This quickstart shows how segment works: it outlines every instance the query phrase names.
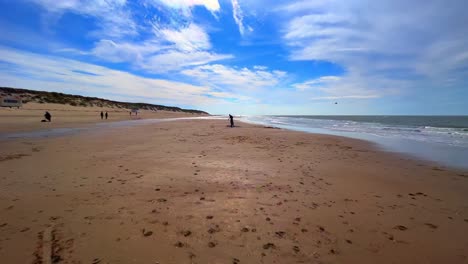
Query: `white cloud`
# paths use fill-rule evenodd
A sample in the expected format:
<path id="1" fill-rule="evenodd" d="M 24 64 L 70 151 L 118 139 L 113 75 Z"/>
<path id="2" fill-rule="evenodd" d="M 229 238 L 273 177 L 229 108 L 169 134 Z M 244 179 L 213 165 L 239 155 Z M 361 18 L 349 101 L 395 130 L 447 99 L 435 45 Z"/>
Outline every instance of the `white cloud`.
<path id="1" fill-rule="evenodd" d="M 67 0 L 58 2 L 50 0 L 29 0 L 41 5 L 50 13 L 61 15 L 66 12 L 70 12 L 97 18 L 101 30 L 90 35 L 97 39 L 94 47 L 90 50 L 79 50 L 72 48 L 62 48 L 55 50 L 63 53 L 67 52 L 83 56 L 94 56 L 102 60 L 115 63 L 130 63 L 134 68 L 153 73 L 161 73 L 183 69 L 189 66 L 203 65 L 208 63 L 233 58 L 231 54 L 221 54 L 211 51 L 212 47 L 209 36 L 204 28 L 188 19 L 183 23 L 176 21 L 166 24 L 157 23 L 151 19 L 137 25 L 125 0 L 109 0 L 91 1 Z M 195 0 L 185 1 L 181 0 L 161 1 L 148 1 L 153 4 L 160 6 L 165 4 L 171 8 L 190 8 L 194 6 L 203 6 L 212 12 L 220 10 L 218 0 Z M 128 38 L 129 35 L 138 35 L 138 38 Z"/>
<path id="2" fill-rule="evenodd" d="M 303 82 L 304 83 L 298 83 L 291 85 L 297 89 L 302 91 L 307 90 L 312 88 L 316 88 L 319 86 L 323 86 L 328 85 L 332 83 L 335 83 L 341 80 L 341 77 L 335 76 L 321 76 L 321 77 Z"/>
<path id="3" fill-rule="evenodd" d="M 286 72 L 274 70 L 270 71 L 260 65 L 253 69 L 229 67 L 223 65 L 215 64 L 213 65 L 205 65 L 196 67 L 192 69 L 183 70 L 182 74 L 193 77 L 199 80 L 200 82 L 215 85 L 221 87 L 226 86 L 240 89 L 245 91 L 265 87 L 273 87 L 279 84 L 286 76 Z"/>
<path id="4" fill-rule="evenodd" d="M 104 60 L 117 63 L 122 62 L 126 62 L 131 63 L 136 68 L 155 73 L 161 73 L 183 69 L 186 67 L 206 64 L 212 62 L 232 58 L 232 55 L 215 53 L 210 51 L 211 45 L 208 34 L 200 27 L 194 24 L 190 24 L 189 26 L 176 30 L 164 28 L 154 28 L 155 33 L 154 37 L 142 42 L 136 43 L 120 41 L 104 40 L 98 41 L 92 51 L 88 53 Z"/>
<path id="5" fill-rule="evenodd" d="M 224 102 L 224 98 L 244 99 L 245 97 L 213 89 L 207 86 L 193 85 L 169 80 L 141 77 L 132 74 L 78 61 L 43 55 L 6 48 L 0 46 L 0 59 L 7 67 L 1 65 L 0 78 L 4 86 L 17 87 L 62 92 L 71 91 L 85 95 L 95 95 L 110 98 L 128 98 L 128 100 L 136 101 L 142 98 L 147 102 L 166 104 L 179 104 L 197 106 Z"/>
<path id="6" fill-rule="evenodd" d="M 54 22 L 56 22 L 56 16 L 60 17 L 62 15 L 67 12 L 88 16 L 93 16 L 99 20 L 99 30 L 92 32 L 92 35 L 119 38 L 125 36 L 134 36 L 138 34 L 137 25 L 132 18 L 131 13 L 126 9 L 127 0 L 101 0 L 97 1 L 91 0 L 63 0 L 59 1 L 51 0 L 28 0 L 41 6 L 48 12 L 44 18 L 45 20 L 50 19 Z"/>
<path id="7" fill-rule="evenodd" d="M 233 11 L 233 17 L 235 21 L 238 26 L 240 34 L 243 35 L 244 35 L 245 31 L 244 21 L 243 23 L 244 16 L 238 0 L 231 0 Z"/>
<path id="8" fill-rule="evenodd" d="M 186 8 L 190 8 L 194 6 L 203 6 L 208 10 L 212 12 L 214 12 L 219 11 L 220 7 L 218 0 L 153 0 L 153 2 L 158 2 L 162 3 L 167 6 L 173 8 L 183 9 Z"/>
<path id="9" fill-rule="evenodd" d="M 400 89 L 404 89 L 408 87 L 409 83 L 406 81 L 385 79 L 373 77 L 362 78 L 360 75 L 350 74 L 343 76 L 323 76 L 300 83 L 293 84 L 292 86 L 297 89 L 306 93 L 309 99 L 316 100 L 354 99 L 362 99 L 379 98 L 388 95 L 393 95 L 398 94 Z M 369 87 L 369 82 L 373 84 Z"/>
<path id="10" fill-rule="evenodd" d="M 187 27 L 177 30 L 163 29 L 159 30 L 159 34 L 161 37 L 163 39 L 174 44 L 178 50 L 189 52 L 200 50 L 207 50 L 211 48 L 210 40 L 208 35 L 201 27 L 197 25 L 192 23 Z"/>
<path id="11" fill-rule="evenodd" d="M 449 7 L 445 1 L 433 0 L 425 2 L 415 1 L 369 1 L 361 0 L 333 1 L 305 1 L 288 4 L 275 9 L 284 16 L 287 22 L 284 28 L 283 39 L 290 48 L 290 60 L 321 60 L 335 63 L 344 67 L 346 73 L 340 80 L 333 83 L 334 87 L 349 87 L 341 90 L 343 94 L 335 96 L 361 96 L 366 99 L 368 94 L 378 97 L 388 94 L 394 93 L 396 89 L 403 93 L 405 89 L 418 89 L 430 82 L 443 84 L 446 79 L 459 84 L 468 77 L 468 27 L 460 26 L 468 24 L 468 18 L 464 13 L 466 6 L 465 1 L 452 1 Z M 306 82 L 297 87 L 308 88 Z M 350 82 L 356 87 L 351 87 Z"/>
<path id="12" fill-rule="evenodd" d="M 163 53 L 153 55 L 142 61 L 140 67 L 150 72 L 161 73 L 170 71 L 181 70 L 189 66 L 203 65 L 211 62 L 228 59 L 233 57 L 231 55 L 219 54 L 204 51 L 182 52 L 178 50 L 170 50 Z"/>

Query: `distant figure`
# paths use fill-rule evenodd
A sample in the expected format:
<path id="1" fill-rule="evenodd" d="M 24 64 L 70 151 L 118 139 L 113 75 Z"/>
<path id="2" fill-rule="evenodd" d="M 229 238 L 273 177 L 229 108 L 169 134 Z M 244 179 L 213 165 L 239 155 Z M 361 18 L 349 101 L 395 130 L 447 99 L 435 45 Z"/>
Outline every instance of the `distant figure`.
<path id="1" fill-rule="evenodd" d="M 108 118 L 108 114 L 109 113 L 105 112 L 105 117 L 106 121 Z"/>
<path id="2" fill-rule="evenodd" d="M 230 123 L 230 127 L 234 127 L 234 122 L 233 117 L 230 113 L 229 115 Z"/>
<path id="3" fill-rule="evenodd" d="M 49 122 L 51 122 L 51 115 L 47 110 L 44 115 L 45 119 Z"/>
<path id="4" fill-rule="evenodd" d="M 104 114 L 101 110 L 101 112 L 100 115 L 102 120 L 104 118 Z"/>

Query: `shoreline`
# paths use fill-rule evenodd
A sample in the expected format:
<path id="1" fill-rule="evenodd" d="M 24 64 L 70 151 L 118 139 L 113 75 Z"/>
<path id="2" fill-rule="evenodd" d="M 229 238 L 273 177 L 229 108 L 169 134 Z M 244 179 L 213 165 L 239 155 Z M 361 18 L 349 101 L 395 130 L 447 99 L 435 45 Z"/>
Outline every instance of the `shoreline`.
<path id="1" fill-rule="evenodd" d="M 63 261 L 89 263 L 96 259 L 104 263 L 152 262 L 169 263 L 228 263 L 236 260 L 240 263 L 331 263 L 442 263 L 462 263 L 467 261 L 468 227 L 468 173 L 438 167 L 374 149 L 371 142 L 347 138 L 268 128 L 244 123 L 233 129 L 226 127 L 225 120 L 185 120 L 137 126 L 113 128 L 97 133 L 85 133 L 72 136 L 2 141 L 0 151 L 0 170 L 9 172 L 0 177 L 0 183 L 3 188 L 0 201 L 0 257 L 10 263 L 32 263 L 43 246 L 41 238 L 46 230 L 52 230 Z"/>
<path id="2" fill-rule="evenodd" d="M 93 132 L 92 129 L 100 130 L 113 129 L 121 127 L 125 127 L 129 128 L 133 126 L 151 125 L 161 122 L 174 122 L 193 119 L 198 121 L 198 118 L 207 118 L 207 120 L 221 120 L 216 118 L 218 116 L 188 116 L 176 117 L 166 116 L 162 118 L 154 118 L 146 114 L 142 119 L 116 120 L 105 120 L 102 122 L 96 121 L 88 123 L 68 123 L 64 126 L 60 126 L 51 128 L 36 128 L 32 130 L 7 132 L 0 132 L 0 141 L 5 140 L 57 137 L 76 135 L 80 133 Z M 311 132 L 290 128 L 285 128 L 277 126 L 270 126 L 258 123 L 251 123 L 237 119 L 236 124 L 244 124 L 250 126 L 255 126 L 293 132 L 326 137 L 333 137 L 351 140 L 355 140 L 359 142 L 368 144 L 376 151 L 382 152 L 403 159 L 411 160 L 417 163 L 429 164 L 435 168 L 440 168 L 463 172 L 468 171 L 468 168 L 457 166 L 453 166 L 418 156 L 414 154 L 388 149 L 381 143 L 367 139 L 350 136 L 317 132 Z M 90 112 L 96 112 L 91 110 Z M 128 125 L 124 124 L 128 122 Z"/>
<path id="3" fill-rule="evenodd" d="M 392 136 L 387 136 L 370 133 L 335 130 L 327 128 L 302 126 L 296 126 L 292 124 L 283 123 L 275 126 L 285 129 L 315 134 L 331 135 L 362 140 L 374 143 L 380 150 L 393 153 L 409 156 L 416 160 L 421 160 L 438 164 L 439 166 L 463 170 L 468 170 L 468 165 L 465 160 L 468 156 L 468 146 L 428 141 L 423 141 L 411 138 Z M 274 125 L 269 123 L 247 120 L 247 122 L 254 124 L 269 125 Z"/>

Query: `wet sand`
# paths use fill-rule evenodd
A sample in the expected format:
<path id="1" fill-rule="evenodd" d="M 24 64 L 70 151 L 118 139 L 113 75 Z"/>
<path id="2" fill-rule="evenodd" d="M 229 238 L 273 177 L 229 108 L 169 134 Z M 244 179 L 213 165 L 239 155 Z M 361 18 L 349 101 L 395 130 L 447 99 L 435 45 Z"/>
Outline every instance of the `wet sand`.
<path id="1" fill-rule="evenodd" d="M 240 123 L 233 129 L 226 127 L 227 120 L 188 120 L 102 130 L 65 137 L 0 141 L 0 259 L 5 263 L 45 263 L 48 258 L 54 263 L 383 263 L 468 263 L 468 172 L 457 171 L 379 151 L 367 142 L 339 137 L 307 134 Z"/>

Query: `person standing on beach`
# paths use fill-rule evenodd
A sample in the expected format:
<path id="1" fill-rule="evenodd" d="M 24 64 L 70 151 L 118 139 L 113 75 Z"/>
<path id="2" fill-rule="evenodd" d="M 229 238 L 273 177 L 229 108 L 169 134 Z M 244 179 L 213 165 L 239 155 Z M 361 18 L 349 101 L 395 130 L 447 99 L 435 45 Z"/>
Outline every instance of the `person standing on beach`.
<path id="1" fill-rule="evenodd" d="M 101 119 L 103 119 L 104 115 L 102 111 L 101 110 L 100 117 L 101 115 Z"/>
<path id="2" fill-rule="evenodd" d="M 47 110 L 44 115 L 45 119 L 49 122 L 51 122 L 51 115 Z"/>
<path id="3" fill-rule="evenodd" d="M 230 113 L 229 115 L 230 123 L 230 127 L 234 127 L 234 122 L 233 117 Z"/>
<path id="4" fill-rule="evenodd" d="M 105 114 L 105 118 L 107 121 L 108 117 L 108 112 L 106 110 Z"/>

